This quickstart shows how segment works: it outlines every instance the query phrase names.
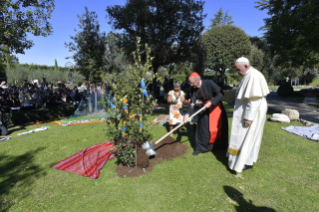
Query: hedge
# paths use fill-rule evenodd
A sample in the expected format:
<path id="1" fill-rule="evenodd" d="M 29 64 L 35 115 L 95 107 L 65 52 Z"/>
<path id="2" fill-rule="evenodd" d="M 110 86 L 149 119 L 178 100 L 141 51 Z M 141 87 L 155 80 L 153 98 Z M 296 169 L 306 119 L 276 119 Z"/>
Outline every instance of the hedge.
<path id="1" fill-rule="evenodd" d="M 24 125 L 28 123 L 44 122 L 48 121 L 52 121 L 71 116 L 74 113 L 78 106 L 70 105 L 66 106 L 62 106 L 51 108 L 40 109 L 28 110 L 24 111 L 12 112 L 12 114 L 11 121 L 13 125 Z"/>

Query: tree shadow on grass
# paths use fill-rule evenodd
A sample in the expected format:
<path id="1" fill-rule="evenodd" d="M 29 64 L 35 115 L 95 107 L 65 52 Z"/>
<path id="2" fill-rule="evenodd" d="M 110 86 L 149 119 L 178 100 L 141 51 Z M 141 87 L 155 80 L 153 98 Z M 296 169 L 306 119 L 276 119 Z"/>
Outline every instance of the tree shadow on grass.
<path id="1" fill-rule="evenodd" d="M 243 198 L 243 194 L 236 189 L 232 187 L 228 186 L 223 186 L 225 192 L 228 196 L 229 197 L 228 200 L 229 202 L 235 205 L 236 212 L 258 211 L 263 212 L 276 212 L 274 209 L 266 207 L 261 207 L 255 206 L 251 200 L 247 201 Z"/>
<path id="2" fill-rule="evenodd" d="M 8 135 L 10 135 L 15 132 L 17 131 L 24 130 L 26 129 L 26 125 L 22 125 L 18 126 L 14 126 L 8 129 Z"/>
<path id="3" fill-rule="evenodd" d="M 0 172 L 1 176 L 0 187 L 0 211 L 8 211 L 13 206 L 15 202 L 13 199 L 18 199 L 20 200 L 28 196 L 32 189 L 31 185 L 39 178 L 47 174 L 44 169 L 35 164 L 34 158 L 36 154 L 45 149 L 46 148 L 42 147 L 37 149 L 18 156 L 4 155 L 6 154 L 0 155 Z M 20 192 L 18 196 L 16 195 L 10 195 L 11 191 L 17 189 L 21 190 L 22 187 L 24 192 Z"/>

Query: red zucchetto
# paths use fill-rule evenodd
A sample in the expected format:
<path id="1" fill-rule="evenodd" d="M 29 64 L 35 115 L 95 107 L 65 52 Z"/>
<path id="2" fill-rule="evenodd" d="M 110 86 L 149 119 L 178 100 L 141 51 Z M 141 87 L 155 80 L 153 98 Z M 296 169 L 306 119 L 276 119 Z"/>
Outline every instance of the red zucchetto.
<path id="1" fill-rule="evenodd" d="M 199 77 L 199 74 L 196 72 L 192 72 L 194 73 L 191 73 L 189 77 Z"/>

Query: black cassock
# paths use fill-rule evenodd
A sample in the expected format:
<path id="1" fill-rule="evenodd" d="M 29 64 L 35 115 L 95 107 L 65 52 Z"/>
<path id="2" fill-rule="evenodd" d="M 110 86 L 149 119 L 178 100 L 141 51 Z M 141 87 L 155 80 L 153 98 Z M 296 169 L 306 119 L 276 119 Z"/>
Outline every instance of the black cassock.
<path id="1" fill-rule="evenodd" d="M 188 108 L 187 112 L 190 116 L 195 112 L 194 107 L 196 100 L 201 100 L 204 104 L 209 101 L 212 103 L 211 108 L 205 110 L 198 115 L 198 123 L 196 128 L 195 139 L 196 142 L 195 151 L 200 152 L 206 152 L 214 150 L 222 150 L 227 151 L 228 145 L 228 121 L 226 112 L 221 101 L 224 95 L 224 94 L 220 87 L 215 83 L 211 80 L 202 80 L 202 84 L 200 88 L 194 88 L 190 91 L 191 103 Z"/>

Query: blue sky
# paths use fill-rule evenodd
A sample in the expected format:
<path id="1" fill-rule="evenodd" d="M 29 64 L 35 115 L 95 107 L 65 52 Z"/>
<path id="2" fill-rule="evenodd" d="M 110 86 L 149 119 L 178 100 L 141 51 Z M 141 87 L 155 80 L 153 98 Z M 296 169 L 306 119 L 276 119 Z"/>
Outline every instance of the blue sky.
<path id="1" fill-rule="evenodd" d="M 89 10 L 97 13 L 101 31 L 108 33 L 114 29 L 108 24 L 108 20 L 105 18 L 107 14 L 105 10 L 108 5 L 125 5 L 126 0 L 56 0 L 55 3 L 55 10 L 54 10 L 50 21 L 53 27 L 53 35 L 46 37 L 42 37 L 28 36 L 34 42 L 34 46 L 30 49 L 25 51 L 25 55 L 19 54 L 17 55 L 19 59 L 20 63 L 47 65 L 53 66 L 56 58 L 59 66 L 63 66 L 68 62 L 74 62 L 70 59 L 66 61 L 65 57 L 73 55 L 65 47 L 64 43 L 71 41 L 70 35 L 75 35 L 74 28 L 76 29 L 79 22 L 77 14 L 84 14 L 84 7 L 87 6 Z M 233 17 L 234 24 L 244 30 L 249 36 L 262 36 L 262 32 L 257 30 L 264 25 L 263 19 L 267 17 L 266 11 L 260 11 L 254 8 L 256 0 L 218 0 L 206 0 L 204 11 L 207 15 L 204 21 L 205 31 L 210 25 L 210 20 L 219 9 L 221 6 L 225 11 L 229 10 L 229 14 Z"/>

